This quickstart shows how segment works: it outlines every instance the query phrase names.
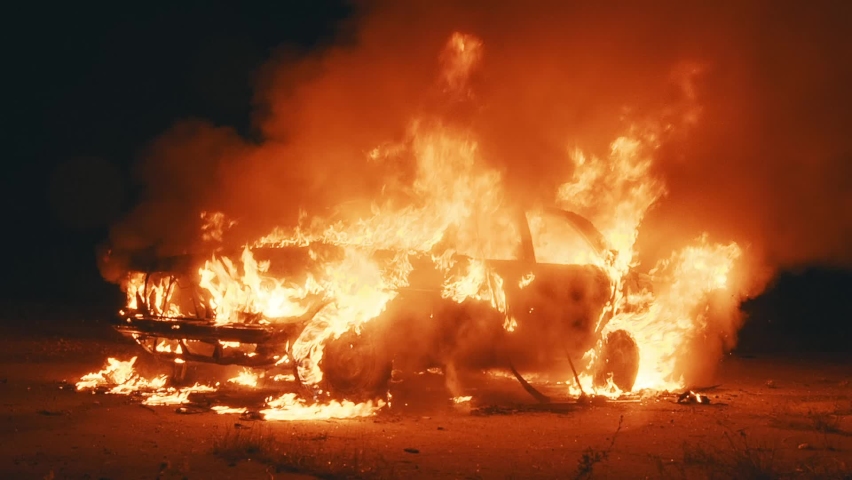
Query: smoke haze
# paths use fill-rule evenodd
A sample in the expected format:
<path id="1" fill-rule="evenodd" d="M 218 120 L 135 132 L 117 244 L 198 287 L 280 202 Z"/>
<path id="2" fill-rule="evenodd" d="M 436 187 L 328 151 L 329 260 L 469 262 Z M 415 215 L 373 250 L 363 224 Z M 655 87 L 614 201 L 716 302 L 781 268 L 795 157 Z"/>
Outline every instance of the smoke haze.
<path id="1" fill-rule="evenodd" d="M 405 141 L 412 119 L 436 113 L 475 132 L 485 162 L 503 173 L 507 188 L 519 202 L 553 202 L 558 186 L 571 178 L 573 165 L 568 155 L 576 148 L 603 155 L 616 137 L 647 121 L 674 126 L 657 153 L 656 171 L 665 181 L 668 193 L 644 220 L 639 239 L 640 260 L 649 266 L 707 230 L 714 241 L 741 243 L 756 266 L 771 269 L 807 264 L 852 265 L 852 92 L 852 44 L 843 37 L 852 17 L 843 2 L 815 2 L 787 7 L 775 2 L 723 2 L 707 7 L 668 2 L 589 4 L 558 2 L 501 2 L 483 9 L 474 2 L 387 2 L 359 3 L 360 14 L 341 30 L 341 42 L 311 53 L 296 52 L 283 47 L 257 75 L 254 123 L 258 138 L 247 140 L 231 129 L 198 120 L 182 120 L 149 144 L 135 172 L 146 192 L 142 202 L 112 229 L 111 242 L 118 249 L 156 248 L 163 254 L 183 252 L 199 240 L 200 211 L 221 211 L 239 222 L 233 234 L 244 242 L 269 232 L 274 226 L 295 224 L 301 208 L 316 213 L 347 199 L 373 196 L 388 182 L 388 166 L 369 161 L 368 153 L 378 146 Z M 465 91 L 448 92 L 453 82 L 441 78 L 442 50 L 453 32 L 469 33 L 482 41 L 482 58 Z M 391 172 L 405 179 L 405 168 Z"/>

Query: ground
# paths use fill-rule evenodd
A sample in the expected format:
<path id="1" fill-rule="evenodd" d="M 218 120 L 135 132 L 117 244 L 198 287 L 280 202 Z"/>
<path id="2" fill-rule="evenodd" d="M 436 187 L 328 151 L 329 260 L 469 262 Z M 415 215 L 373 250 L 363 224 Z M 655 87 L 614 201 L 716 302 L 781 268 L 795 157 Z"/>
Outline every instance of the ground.
<path id="1" fill-rule="evenodd" d="M 729 355 L 720 364 L 715 389 L 706 391 L 710 404 L 677 403 L 677 395 L 654 394 L 628 401 L 579 404 L 570 398 L 556 398 L 563 386 L 539 385 L 559 403 L 541 407 L 510 378 L 478 377 L 467 383 L 472 402 L 454 405 L 443 388 L 441 375 L 424 374 L 395 385 L 392 406 L 371 418 L 346 420 L 270 422 L 212 413 L 179 414 L 174 407 L 147 407 L 134 397 L 76 392 L 72 386 L 81 375 L 101 368 L 108 355 L 125 359 L 140 354 L 140 366 L 155 368 L 157 363 L 109 329 L 101 309 L 64 309 L 31 306 L 6 308 L 0 347 L 0 389 L 2 401 L 0 478 L 348 478 L 852 478 L 852 371 L 849 356 Z M 222 395 L 250 397 L 237 389 Z"/>

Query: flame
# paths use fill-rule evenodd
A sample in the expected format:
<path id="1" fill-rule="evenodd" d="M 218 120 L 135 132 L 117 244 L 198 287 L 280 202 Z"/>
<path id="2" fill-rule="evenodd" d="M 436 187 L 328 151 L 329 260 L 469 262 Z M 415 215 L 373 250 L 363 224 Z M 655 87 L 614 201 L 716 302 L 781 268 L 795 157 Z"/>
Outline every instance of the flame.
<path id="1" fill-rule="evenodd" d="M 250 249 L 246 247 L 241 256 L 241 272 L 235 262 L 225 256 L 215 257 L 207 262 L 199 271 L 201 287 L 207 290 L 211 296 L 210 304 L 216 311 L 216 322 L 222 324 L 240 321 L 240 314 L 259 314 L 269 322 L 276 319 L 297 317 L 304 314 L 309 308 L 303 301 L 308 295 L 319 291 L 319 287 L 310 276 L 304 285 L 293 284 L 266 274 L 270 266 L 270 262 L 258 262 Z"/>
<path id="2" fill-rule="evenodd" d="M 206 212 L 201 212 L 200 216 L 203 222 L 201 229 L 202 233 L 202 240 L 209 242 L 222 242 L 223 238 L 224 232 L 236 225 L 236 221 L 227 218 L 223 212 Z"/>
<path id="3" fill-rule="evenodd" d="M 166 375 L 162 375 L 149 379 L 140 376 L 134 367 L 137 357 L 133 357 L 129 360 L 123 361 L 110 357 L 102 370 L 84 375 L 76 385 L 77 391 L 92 390 L 102 388 L 106 389 L 106 393 L 126 395 L 139 394 L 147 397 L 143 403 L 150 405 L 170 405 L 186 403 L 191 393 L 208 392 L 215 391 L 215 387 L 197 384 L 192 386 L 178 389 L 171 387 L 166 387 L 167 379 Z"/>
<path id="4" fill-rule="evenodd" d="M 179 306 L 173 300 L 174 287 L 177 281 L 174 277 L 166 275 L 146 275 L 140 272 L 130 272 L 122 286 L 126 294 L 127 302 L 127 308 L 131 311 L 138 311 L 144 306 L 153 316 L 168 317 L 179 317 L 183 316 Z"/>
<path id="5" fill-rule="evenodd" d="M 179 388 L 165 386 L 167 379 L 165 375 L 149 379 L 142 378 L 134 369 L 137 356 L 125 361 L 109 358 L 104 368 L 99 371 L 84 375 L 76 385 L 77 391 L 92 390 L 105 387 L 106 393 L 128 395 L 133 394 L 145 397 L 142 403 L 146 405 L 157 406 L 181 405 L 190 403 L 190 395 L 197 393 L 208 393 L 217 391 L 219 385 L 211 386 L 197 383 L 191 386 Z M 276 399 L 270 397 L 266 399 L 267 408 L 261 411 L 266 420 L 283 420 L 336 419 L 363 417 L 372 415 L 385 406 L 386 402 L 379 400 L 375 402 L 354 403 L 349 401 L 308 404 L 294 394 L 286 394 Z M 228 381 L 255 387 L 257 376 L 245 368 L 240 375 Z M 220 414 L 236 413 L 241 415 L 247 409 L 224 406 L 214 406 L 210 409 Z M 292 379 L 291 375 L 276 379 Z"/>
<path id="6" fill-rule="evenodd" d="M 139 306 L 138 300 L 144 286 L 146 277 L 144 273 L 140 272 L 132 272 L 128 274 L 123 287 L 126 294 L 127 302 L 127 307 L 131 310 L 137 310 Z"/>
<path id="7" fill-rule="evenodd" d="M 237 376 L 227 380 L 229 383 L 233 383 L 239 385 L 250 387 L 257 387 L 259 379 L 259 375 L 251 370 L 247 368 L 243 368 Z"/>
<path id="8" fill-rule="evenodd" d="M 212 406 L 211 409 L 212 410 L 219 414 L 243 414 L 248 410 L 245 408 L 238 408 L 226 406 L 218 405 L 220 406 Z"/>
<path id="9" fill-rule="evenodd" d="M 158 406 L 179 405 L 189 403 L 189 395 L 196 393 L 207 393 L 216 391 L 215 387 L 195 383 L 193 386 L 180 388 L 171 388 L 159 390 L 150 394 L 142 403 L 146 405 Z"/>
<path id="10" fill-rule="evenodd" d="M 634 248 L 640 225 L 647 210 L 666 192 L 663 183 L 652 174 L 653 152 L 658 146 L 657 136 L 648 134 L 644 136 L 632 135 L 621 136 L 611 143 L 609 157 L 605 159 L 587 155 L 577 148 L 571 155 L 575 170 L 574 179 L 559 186 L 556 198 L 558 204 L 585 217 L 594 224 L 603 236 L 610 255 L 594 255 L 584 252 L 579 256 L 565 258 L 566 254 L 577 255 L 565 248 L 556 252 L 543 246 L 542 250 L 562 259 L 559 263 L 590 263 L 607 268 L 612 278 L 620 281 L 632 265 L 635 253 Z"/>
<path id="11" fill-rule="evenodd" d="M 331 401 L 325 404 L 315 404 L 309 405 L 295 394 L 289 393 L 275 399 L 267 399 L 267 404 L 269 408 L 260 410 L 266 420 L 277 420 L 281 421 L 337 419 L 363 417 L 371 416 L 387 404 L 381 400 L 374 402 L 355 403 L 350 401 Z"/>
<path id="12" fill-rule="evenodd" d="M 448 89 L 457 91 L 465 87 L 470 76 L 481 60 L 483 52 L 483 42 L 473 35 L 455 32 L 450 37 L 441 56 L 443 67 L 442 77 Z"/>
<path id="13" fill-rule="evenodd" d="M 618 312 L 607 326 L 607 331 L 623 329 L 631 333 L 641 347 L 639 369 L 635 389 L 651 388 L 672 390 L 684 387 L 684 378 L 675 375 L 678 360 L 690 354 L 686 349 L 690 340 L 704 332 L 710 319 L 706 313 L 709 296 L 714 292 L 726 290 L 734 262 L 743 254 L 736 242 L 725 245 L 709 243 L 705 234 L 694 244 L 674 253 L 669 259 L 661 260 L 651 271 L 651 275 L 663 289 L 656 292 L 648 308 L 640 312 Z"/>
<path id="14" fill-rule="evenodd" d="M 236 322 L 245 314 L 259 314 L 267 321 L 298 316 L 308 311 L 307 298 L 312 295 L 324 298 L 325 306 L 316 313 L 292 346 L 302 381 L 310 386 L 323 380 L 319 366 L 325 341 L 359 327 L 380 314 L 399 288 L 406 286 L 411 267 L 409 253 L 434 251 L 440 241 L 449 243 L 434 260 L 439 270 L 447 274 L 443 295 L 460 303 L 468 298 L 489 302 L 501 312 L 505 312 L 505 295 L 500 276 L 485 269 L 484 258 L 512 258 L 516 244 L 505 237 L 516 229 L 514 219 L 503 209 L 504 199 L 499 172 L 482 167 L 477 145 L 469 132 L 434 124 L 414 122 L 410 131 L 418 175 L 414 184 L 415 194 L 424 201 L 397 209 L 390 203 L 375 207 L 373 215 L 353 222 L 331 221 L 315 218 L 292 231 L 277 229 L 255 242 L 255 246 L 278 247 L 332 244 L 343 248 L 343 259 L 329 261 L 299 284 L 269 275 L 270 263 L 257 261 L 249 246 L 243 250 L 240 269 L 235 261 L 221 255 L 209 261 L 200 271 L 202 287 L 210 293 L 217 323 Z M 398 252 L 393 258 L 381 263 L 371 254 L 379 249 Z M 473 258 L 465 267 L 460 267 L 454 259 L 459 254 Z"/>
<path id="15" fill-rule="evenodd" d="M 165 339 L 161 339 L 155 347 L 155 352 L 181 354 L 183 352 L 179 341 L 175 340 Z M 180 360 L 178 357 L 176 360 Z"/>
<path id="16" fill-rule="evenodd" d="M 164 375 L 150 379 L 146 379 L 138 375 L 134 368 L 137 357 L 133 357 L 127 361 L 121 361 L 111 357 L 102 370 L 84 375 L 76 385 L 77 391 L 88 390 L 93 390 L 100 387 L 108 388 L 107 393 L 114 394 L 129 394 L 141 390 L 162 388 L 165 384 L 167 379 Z"/>
<path id="17" fill-rule="evenodd" d="M 378 316 L 384 309 L 387 303 L 397 295 L 392 280 L 387 277 L 373 260 L 362 251 L 347 248 L 344 260 L 326 266 L 323 279 L 326 295 L 333 300 L 315 315 L 292 345 L 293 358 L 301 359 L 297 367 L 303 383 L 314 386 L 324 378 L 318 364 L 322 357 L 324 344 L 329 338 L 336 338 L 352 329 L 358 330 L 361 325 Z"/>
<path id="18" fill-rule="evenodd" d="M 208 296 L 216 325 L 254 322 L 272 324 L 305 320 L 307 324 L 278 363 L 294 361 L 301 383 L 316 387 L 323 378 L 320 362 L 326 342 L 350 331 L 356 332 L 381 314 L 409 280 L 413 259 L 428 259 L 442 275 L 441 297 L 458 303 L 477 302 L 503 314 L 505 331 L 515 332 L 521 320 L 510 315 L 506 292 L 507 287 L 527 289 L 537 278 L 531 271 L 507 284 L 489 262 L 519 259 L 519 226 L 500 171 L 489 167 L 473 129 L 425 115 L 411 119 L 404 141 L 383 144 L 366 153 L 371 162 L 410 162 L 413 181 L 399 192 L 389 180 L 383 195 L 373 201 L 369 214 L 339 218 L 302 215 L 297 227 L 277 228 L 245 246 L 237 259 L 217 252 L 198 270 L 199 285 Z M 601 337 L 622 329 L 637 342 L 640 354 L 639 372 L 633 389 L 672 389 L 684 386 L 678 363 L 689 354 L 687 345 L 713 321 L 705 309 L 714 293 L 736 294 L 729 278 L 742 251 L 736 244 L 712 244 L 706 235 L 646 271 L 653 287 L 631 288 L 630 277 L 642 271 L 636 260 L 636 242 L 645 213 L 666 194 L 665 181 L 654 173 L 655 154 L 673 125 L 651 122 L 632 126 L 611 142 L 608 155 L 596 156 L 577 148 L 565 151 L 574 174 L 557 188 L 552 199 L 558 208 L 588 220 L 595 228 L 587 229 L 556 221 L 546 208 L 532 208 L 525 211 L 537 263 L 598 266 L 610 281 L 610 299 L 594 326 Z M 440 84 L 446 91 L 470 95 L 469 80 L 483 57 L 483 41 L 473 36 L 457 32 L 450 37 L 441 56 Z M 289 394 L 269 402 L 264 414 L 270 419 L 337 418 L 371 415 L 385 402 L 308 404 Z M 171 301 L 173 279 L 133 274 L 126 279 L 127 308 L 136 312 L 144 306 L 157 316 L 178 317 L 182 312 Z M 299 277 L 275 274 L 272 263 L 255 257 L 258 248 L 305 248 L 315 266 Z M 623 393 L 611 378 L 596 390 L 591 372 L 600 361 L 601 341 L 583 356 L 590 368 L 579 375 L 583 390 L 615 396 Z M 222 243 L 224 232 L 235 224 L 220 212 L 203 214 L 202 239 Z M 258 378 L 245 371 L 229 382 L 255 386 Z M 326 253 L 328 245 L 336 248 L 334 255 Z M 394 253 L 389 257 L 375 254 L 379 251 Z M 222 347 L 239 347 L 223 341 Z"/>

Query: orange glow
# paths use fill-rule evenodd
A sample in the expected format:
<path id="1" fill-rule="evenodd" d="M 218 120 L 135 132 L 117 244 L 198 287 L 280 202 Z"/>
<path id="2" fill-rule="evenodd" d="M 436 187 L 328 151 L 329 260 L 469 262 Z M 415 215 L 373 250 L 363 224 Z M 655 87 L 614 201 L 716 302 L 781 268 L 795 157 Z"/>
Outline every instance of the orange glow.
<path id="1" fill-rule="evenodd" d="M 226 218 L 223 212 L 201 212 L 200 216 L 203 222 L 201 229 L 202 233 L 202 240 L 207 241 L 222 242 L 224 233 L 229 229 L 236 225 L 236 221 Z"/>
<path id="2" fill-rule="evenodd" d="M 77 382 L 76 387 L 78 391 L 100 388 L 107 388 L 107 393 L 116 394 L 129 394 L 137 391 L 150 389 L 155 390 L 164 387 L 167 380 L 165 376 L 159 376 L 152 379 L 146 379 L 138 375 L 133 367 L 138 357 L 133 357 L 127 361 L 121 361 L 114 358 L 108 358 L 106 366 L 102 370 L 85 375 Z"/>
<path id="3" fill-rule="evenodd" d="M 258 374 L 244 367 L 237 376 L 232 378 L 228 380 L 229 383 L 233 383 L 239 385 L 250 387 L 257 387 L 259 378 Z"/>
<path id="4" fill-rule="evenodd" d="M 189 395 L 196 393 L 207 393 L 216 391 L 215 387 L 197 384 L 179 389 L 173 388 L 161 389 L 148 395 L 143 402 L 143 404 L 157 406 L 179 405 L 184 404 L 189 402 Z"/>
<path id="5" fill-rule="evenodd" d="M 106 389 L 106 393 L 127 395 L 132 394 L 144 396 L 143 404 L 154 406 L 167 406 L 188 404 L 193 393 L 208 393 L 217 391 L 219 385 L 213 386 L 198 384 L 183 388 L 166 387 L 166 376 L 160 376 L 150 379 L 143 378 L 133 369 L 137 356 L 127 361 L 121 361 L 110 357 L 104 369 L 83 376 L 76 385 L 78 392 L 100 388 Z M 363 417 L 373 415 L 387 404 L 383 401 L 356 403 L 348 401 L 308 404 L 294 394 L 286 394 L 276 398 L 269 398 L 265 401 L 268 408 L 261 411 L 266 420 L 306 420 Z M 243 370 L 240 375 L 228 381 L 249 386 L 256 386 L 257 376 L 247 370 Z M 246 408 L 234 408 L 226 406 L 214 406 L 210 409 L 220 414 L 242 414 Z"/>
<path id="6" fill-rule="evenodd" d="M 317 292 L 319 287 L 310 281 L 304 286 L 288 284 L 284 281 L 265 274 L 269 267 L 269 263 L 256 261 L 251 251 L 246 247 L 241 257 L 242 273 L 234 261 L 227 257 L 217 257 L 210 260 L 199 270 L 201 287 L 206 289 L 212 295 L 211 304 L 216 310 L 216 321 L 221 324 L 239 321 L 240 313 L 261 314 L 266 321 L 303 315 L 309 307 L 301 303 L 309 294 Z"/>
<path id="7" fill-rule="evenodd" d="M 739 296 L 734 272 L 744 252 L 736 243 L 714 244 L 705 235 L 649 268 L 638 264 L 637 240 L 647 212 L 668 193 L 665 180 L 654 168 L 661 145 L 676 126 L 654 118 L 628 126 L 612 138 L 604 155 L 569 145 L 566 131 L 562 156 L 551 160 L 571 173 L 557 179 L 546 200 L 520 201 L 510 188 L 506 172 L 491 165 L 476 128 L 443 116 L 420 112 L 409 119 L 403 134 L 362 152 L 373 164 L 405 165 L 412 178 L 402 187 L 394 176 L 383 180 L 381 191 L 362 212 L 344 214 L 336 211 L 324 216 L 302 212 L 297 225 L 278 226 L 244 244 L 236 257 L 220 249 L 193 272 L 214 314 L 210 320 L 219 326 L 243 324 L 304 326 L 277 363 L 295 363 L 299 381 L 320 396 L 324 373 L 320 365 L 327 342 L 351 331 L 359 334 L 412 282 L 413 262 L 426 261 L 440 276 L 440 298 L 460 304 L 489 307 L 502 322 L 501 336 L 520 337 L 524 320 L 512 307 L 509 292 L 530 292 L 547 279 L 534 266 L 580 265 L 605 274 L 608 299 L 592 320 L 595 339 L 576 353 L 585 369 L 578 374 L 584 391 L 615 397 L 624 393 L 610 377 L 603 388 L 593 372 L 605 361 L 600 356 L 604 340 L 610 332 L 626 331 L 639 347 L 639 367 L 633 390 L 670 390 L 684 387 L 684 364 L 691 358 L 690 343 L 719 320 L 707 313 L 715 295 Z M 473 99 L 472 77 L 484 60 L 484 42 L 471 34 L 453 33 L 441 52 L 438 87 L 454 101 Z M 371 415 L 387 404 L 382 400 L 357 403 L 348 400 L 307 402 L 291 393 L 268 401 L 263 413 L 268 420 L 347 418 Z M 164 379 L 144 380 L 132 373 L 132 365 L 112 360 L 104 371 L 82 377 L 78 390 L 104 386 L 124 392 L 152 388 L 147 404 L 185 403 L 190 393 L 212 387 L 197 386 L 186 389 L 164 389 Z M 126 277 L 127 309 L 137 311 L 146 304 L 153 316 L 174 319 L 184 314 L 173 299 L 173 278 L 131 274 Z M 300 275 L 278 273 L 271 260 L 263 260 L 262 248 L 306 251 L 312 266 Z M 220 212 L 202 212 L 201 240 L 226 244 L 228 231 L 238 224 Z M 259 376 L 246 368 L 227 382 L 256 388 Z M 176 342 L 163 340 L 154 347 L 158 353 L 183 353 Z M 503 275 L 494 265 L 502 261 L 519 265 L 518 277 Z M 241 348 L 240 342 L 220 341 L 216 351 Z M 534 258 L 519 245 L 528 233 Z M 568 377 L 569 393 L 580 394 L 573 377 Z M 588 221 L 568 222 L 553 210 Z M 471 397 L 456 397 L 453 402 L 469 402 Z M 219 406 L 218 413 L 239 411 Z"/>
<path id="8" fill-rule="evenodd" d="M 443 63 L 443 79 L 449 89 L 456 91 L 466 86 L 467 80 L 481 59 L 482 55 L 483 45 L 480 39 L 472 35 L 457 32 L 452 34 L 446 46 L 441 58 Z"/>
<path id="9" fill-rule="evenodd" d="M 385 406 L 385 402 L 380 400 L 376 402 L 355 403 L 348 401 L 332 401 L 326 404 L 315 404 L 309 405 L 302 399 L 293 394 L 285 394 L 275 399 L 267 399 L 267 404 L 269 408 L 260 410 L 266 420 L 290 421 L 297 420 L 311 420 L 351 418 L 372 416 L 380 409 Z"/>
<path id="10" fill-rule="evenodd" d="M 684 387 L 684 379 L 674 374 L 679 358 L 691 355 L 687 348 L 689 340 L 704 332 L 710 319 L 705 313 L 710 294 L 721 291 L 727 294 L 728 280 L 735 262 L 742 254 L 741 249 L 734 243 L 726 245 L 711 244 L 702 236 L 695 244 L 675 253 L 668 259 L 660 261 L 650 272 L 659 287 L 647 309 L 638 313 L 618 312 L 607 326 L 607 330 L 622 328 L 628 330 L 642 347 L 640 353 L 640 368 L 635 388 L 666 389 L 671 390 Z"/>

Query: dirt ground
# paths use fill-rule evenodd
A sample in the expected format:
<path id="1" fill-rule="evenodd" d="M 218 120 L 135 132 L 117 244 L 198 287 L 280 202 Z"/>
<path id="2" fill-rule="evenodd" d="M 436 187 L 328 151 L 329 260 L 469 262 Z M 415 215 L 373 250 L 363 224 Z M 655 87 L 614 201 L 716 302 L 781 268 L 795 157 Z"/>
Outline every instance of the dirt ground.
<path id="1" fill-rule="evenodd" d="M 545 407 L 538 405 L 511 379 L 478 376 L 467 385 L 472 402 L 453 405 L 439 375 L 416 375 L 394 386 L 392 407 L 366 419 L 318 421 L 270 422 L 208 412 L 181 415 L 174 406 L 147 407 L 134 397 L 76 392 L 72 385 L 81 375 L 100 369 L 108 355 L 124 359 L 139 355 L 140 368 L 157 369 L 157 363 L 132 344 L 112 332 L 100 312 L 71 312 L 32 306 L 6 310 L 0 342 L 0 397 L 2 401 L 0 478 L 82 478 L 87 479 L 170 478 L 638 478 L 852 478 L 852 356 L 727 356 L 718 368 L 717 388 L 707 391 L 710 404 L 677 404 L 677 395 L 656 394 L 627 401 L 580 404 L 559 394 L 564 386 L 538 385 L 558 403 Z M 218 394 L 218 400 L 249 401 L 253 394 L 234 389 Z"/>

